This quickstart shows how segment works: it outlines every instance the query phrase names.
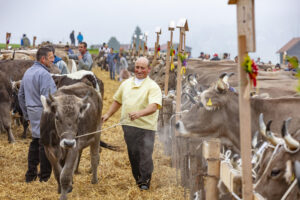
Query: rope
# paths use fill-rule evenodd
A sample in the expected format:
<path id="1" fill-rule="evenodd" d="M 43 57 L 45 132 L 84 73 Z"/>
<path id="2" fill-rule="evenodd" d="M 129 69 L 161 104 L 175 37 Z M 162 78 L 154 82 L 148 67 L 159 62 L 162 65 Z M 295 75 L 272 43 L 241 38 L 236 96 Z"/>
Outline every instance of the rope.
<path id="1" fill-rule="evenodd" d="M 297 179 L 294 180 L 294 181 L 288 189 L 281 199 L 281 200 L 285 200 L 292 190 L 296 184 L 297 183 Z"/>
<path id="2" fill-rule="evenodd" d="M 86 133 L 82 135 L 76 136 L 75 139 L 91 135 L 95 134 L 100 133 L 103 131 L 110 129 L 123 124 L 125 120 L 129 120 L 125 118 L 128 118 L 126 117 L 124 118 L 122 118 L 119 123 L 113 125 L 104 129 L 103 129 L 96 131 L 88 133 Z"/>

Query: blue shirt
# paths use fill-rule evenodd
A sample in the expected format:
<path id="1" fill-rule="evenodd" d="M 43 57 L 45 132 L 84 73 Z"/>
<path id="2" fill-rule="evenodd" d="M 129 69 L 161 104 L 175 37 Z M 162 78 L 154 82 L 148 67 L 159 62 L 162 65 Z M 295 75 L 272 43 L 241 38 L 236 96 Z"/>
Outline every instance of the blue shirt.
<path id="1" fill-rule="evenodd" d="M 35 61 L 33 66 L 30 67 L 25 73 L 22 79 L 20 89 L 18 94 L 19 102 L 21 108 L 24 114 L 24 116 L 27 116 L 27 108 L 25 107 L 43 107 L 40 99 L 41 95 L 48 97 L 49 92 L 49 90 L 51 94 L 55 92 L 56 92 L 57 89 L 53 79 L 52 78 L 49 72 L 49 68 L 48 68 L 39 62 Z"/>
<path id="2" fill-rule="evenodd" d="M 78 70 L 90 70 L 92 69 L 93 61 L 91 54 L 87 51 L 86 52 L 83 56 L 78 62 Z M 74 54 L 70 54 L 69 57 L 71 59 L 79 60 L 78 59 L 78 55 Z"/>

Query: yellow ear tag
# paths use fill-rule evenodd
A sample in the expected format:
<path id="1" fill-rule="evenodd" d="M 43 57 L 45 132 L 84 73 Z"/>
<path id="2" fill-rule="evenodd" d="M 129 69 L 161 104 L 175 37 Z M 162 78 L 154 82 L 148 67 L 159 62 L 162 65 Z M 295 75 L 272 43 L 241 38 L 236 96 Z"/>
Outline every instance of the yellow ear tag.
<path id="1" fill-rule="evenodd" d="M 293 182 L 295 178 L 295 174 L 293 173 L 291 177 L 291 182 Z"/>
<path id="2" fill-rule="evenodd" d="M 208 106 L 212 106 L 212 102 L 210 97 L 206 105 Z"/>
<path id="3" fill-rule="evenodd" d="M 175 67 L 173 63 L 172 63 L 170 68 L 171 70 L 172 71 L 173 71 Z"/>

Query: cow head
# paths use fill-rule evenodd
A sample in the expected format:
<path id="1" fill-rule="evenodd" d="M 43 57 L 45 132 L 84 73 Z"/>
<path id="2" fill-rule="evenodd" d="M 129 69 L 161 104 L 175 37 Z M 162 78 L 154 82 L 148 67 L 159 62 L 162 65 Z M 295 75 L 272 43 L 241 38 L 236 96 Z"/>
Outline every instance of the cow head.
<path id="1" fill-rule="evenodd" d="M 60 146 L 63 148 L 76 148 L 76 142 L 75 138 L 77 134 L 79 129 L 80 129 L 79 124 L 80 119 L 84 117 L 86 112 L 90 106 L 88 102 L 89 93 L 82 99 L 73 95 L 61 95 L 54 97 L 49 93 L 49 99 L 42 95 L 41 100 L 44 108 L 44 112 L 52 113 L 56 117 L 54 118 L 56 131 L 60 140 Z"/>
<path id="2" fill-rule="evenodd" d="M 299 132 L 296 134 L 297 140 L 290 135 L 288 131 L 288 125 L 291 119 L 284 120 L 282 127 L 282 134 L 283 138 L 278 139 L 274 140 L 279 142 L 277 147 L 275 149 L 269 148 L 266 151 L 262 156 L 260 164 L 260 168 L 257 174 L 255 187 L 255 191 L 267 199 L 281 199 L 282 197 L 296 177 L 295 168 L 293 164 L 298 160 L 300 155 L 299 146 L 299 142 L 300 136 Z M 274 141 L 267 138 L 271 136 L 265 136 L 272 145 Z"/>
<path id="3" fill-rule="evenodd" d="M 223 136 L 227 137 L 230 140 L 234 139 L 236 141 L 233 142 L 235 146 L 239 146 L 239 135 L 232 135 L 233 131 L 239 133 L 239 128 L 238 123 L 232 123 L 233 121 L 237 122 L 239 121 L 238 106 L 238 95 L 230 90 L 226 83 L 223 79 L 228 75 L 222 74 L 219 78 L 217 82 L 211 85 L 211 87 L 204 91 L 200 95 L 200 100 L 197 104 L 193 105 L 189 112 L 188 112 L 182 116 L 182 120 L 177 122 L 176 127 L 177 131 L 182 134 L 190 134 L 192 133 L 197 134 L 203 137 L 210 136 L 214 137 Z"/>

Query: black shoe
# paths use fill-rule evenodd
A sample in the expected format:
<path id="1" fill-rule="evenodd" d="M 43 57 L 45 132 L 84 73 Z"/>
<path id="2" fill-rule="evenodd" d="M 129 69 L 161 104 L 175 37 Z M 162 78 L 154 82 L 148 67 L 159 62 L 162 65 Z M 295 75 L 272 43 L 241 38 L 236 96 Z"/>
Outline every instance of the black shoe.
<path id="1" fill-rule="evenodd" d="M 147 185 L 143 184 L 139 186 L 140 190 L 149 190 L 149 187 Z"/>

